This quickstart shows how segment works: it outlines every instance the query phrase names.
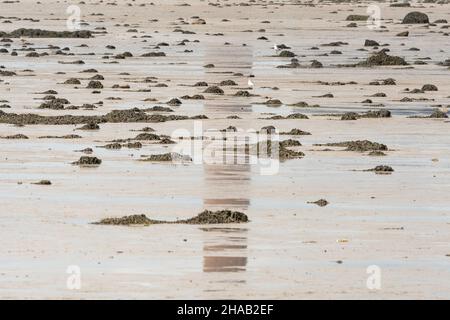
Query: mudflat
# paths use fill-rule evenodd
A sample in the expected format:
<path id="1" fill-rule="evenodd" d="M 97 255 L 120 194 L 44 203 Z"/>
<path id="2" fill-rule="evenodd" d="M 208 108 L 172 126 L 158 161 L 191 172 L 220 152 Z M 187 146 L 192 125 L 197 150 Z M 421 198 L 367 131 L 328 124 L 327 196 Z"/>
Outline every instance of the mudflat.
<path id="1" fill-rule="evenodd" d="M 246 1 L 83 1 L 68 9 L 70 4 L 52 0 L 1 2 L 0 9 L 0 298 L 5 299 L 232 299 L 449 299 L 450 295 L 450 125 L 446 110 L 450 103 L 450 48 L 449 33 L 450 5 L 446 1 L 409 4 L 368 2 Z M 247 154 L 249 150 L 259 149 L 261 143 L 250 138 L 272 132 L 277 152 L 265 156 Z"/>

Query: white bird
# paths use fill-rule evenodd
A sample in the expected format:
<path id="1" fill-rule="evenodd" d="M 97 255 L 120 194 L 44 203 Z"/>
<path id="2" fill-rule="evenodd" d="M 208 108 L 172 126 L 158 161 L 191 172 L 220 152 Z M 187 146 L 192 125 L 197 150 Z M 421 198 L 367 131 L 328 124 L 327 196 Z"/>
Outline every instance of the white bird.
<path id="1" fill-rule="evenodd" d="M 444 113 L 448 113 L 448 106 L 443 106 L 439 108 L 440 111 Z"/>
<path id="2" fill-rule="evenodd" d="M 277 44 L 274 44 L 273 48 L 275 52 L 276 55 L 278 55 L 281 49 L 279 48 Z"/>
<path id="3" fill-rule="evenodd" d="M 249 77 L 248 82 L 248 87 L 249 85 L 250 89 L 253 89 L 254 85 L 254 84 Z"/>

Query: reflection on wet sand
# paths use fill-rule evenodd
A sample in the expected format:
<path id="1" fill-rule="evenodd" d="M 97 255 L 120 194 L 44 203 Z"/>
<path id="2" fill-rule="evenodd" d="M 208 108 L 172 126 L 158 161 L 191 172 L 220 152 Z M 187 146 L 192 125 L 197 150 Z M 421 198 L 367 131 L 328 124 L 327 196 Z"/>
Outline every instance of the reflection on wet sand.
<path id="1" fill-rule="evenodd" d="M 214 207 L 217 209 L 225 209 L 247 210 L 250 204 L 250 200 L 245 197 L 251 186 L 250 164 L 218 165 L 210 165 L 204 164 L 205 182 L 206 185 L 204 197 L 204 206 L 208 208 Z M 229 183 L 236 187 L 236 197 L 230 197 L 220 191 L 229 186 Z"/>
<path id="2" fill-rule="evenodd" d="M 229 79 L 236 79 L 236 74 L 241 74 L 245 76 L 249 76 L 252 74 L 253 62 L 253 48 L 250 46 L 240 46 L 218 47 L 211 46 L 206 49 L 204 59 L 204 64 L 215 64 L 217 68 L 217 56 L 221 56 L 220 67 L 229 69 Z M 217 114 L 238 115 L 249 114 L 253 112 L 253 107 L 249 104 L 236 104 L 235 100 L 232 104 L 219 103 L 212 100 L 207 100 L 207 104 L 204 105 L 205 111 L 213 112 Z M 214 72 L 214 69 L 204 68 L 204 81 L 211 84 L 218 84 L 227 74 Z M 241 83 L 242 89 L 247 89 L 247 84 Z"/>
<path id="3" fill-rule="evenodd" d="M 250 200 L 246 197 L 251 187 L 251 167 L 248 161 L 227 161 L 226 163 L 204 164 L 204 178 L 206 186 L 205 190 L 204 201 L 205 207 L 209 208 L 213 206 L 219 209 L 227 209 L 246 210 L 250 204 Z M 229 47 L 224 48 L 207 47 L 205 58 L 205 64 L 209 63 L 209 60 L 216 61 L 215 57 L 219 54 L 224 56 L 222 63 L 233 71 L 242 73 L 247 75 L 251 74 L 253 63 L 253 48 L 244 46 L 240 47 Z M 235 113 L 244 112 L 251 112 L 251 107 L 235 106 L 223 106 L 223 108 Z M 236 196 L 232 197 L 223 189 L 228 185 L 233 184 Z M 214 74 L 205 69 L 205 77 L 209 83 L 214 81 Z M 204 107 L 206 110 L 218 108 L 219 106 L 206 103 Z M 228 153 L 233 146 L 227 144 L 225 153 Z M 223 50 L 227 50 L 225 55 Z"/>
<path id="4" fill-rule="evenodd" d="M 203 272 L 240 272 L 246 270 L 247 260 L 246 252 L 247 246 L 247 229 L 243 228 L 215 227 L 217 228 L 202 228 L 205 236 L 203 250 Z M 204 206 L 207 208 L 215 207 L 223 209 L 232 209 L 245 211 L 250 206 L 250 202 L 249 198 L 229 197 L 223 191 L 223 185 L 233 184 L 238 195 L 243 195 L 247 194 L 251 186 L 251 180 L 250 165 L 209 165 L 205 164 L 204 167 L 206 188 L 204 199 Z"/>
<path id="5" fill-rule="evenodd" d="M 225 162 L 227 163 L 204 164 L 204 181 L 205 185 L 204 204 L 205 208 L 226 209 L 231 209 L 245 211 L 251 205 L 248 196 L 251 186 L 251 165 L 246 161 Z M 214 272 L 245 272 L 247 267 L 247 228 L 220 227 L 200 228 L 204 231 L 203 262 L 203 272 L 207 273 Z M 226 57 L 222 63 L 234 71 L 246 74 L 251 74 L 253 59 L 253 50 L 248 47 L 234 47 L 226 49 L 228 54 L 223 55 L 223 47 L 220 54 Z M 251 106 L 227 105 L 222 106 L 205 104 L 205 110 L 222 108 L 231 114 L 239 114 L 252 112 Z M 206 52 L 205 62 L 207 63 L 209 55 L 215 56 L 217 49 L 209 48 Z M 225 282 L 246 283 L 244 278 L 227 278 Z M 233 187 L 233 194 L 228 193 L 230 183 Z M 214 77 L 213 73 L 206 73 L 205 78 Z M 228 145 L 225 152 L 229 151 Z M 206 291 L 211 290 L 209 287 Z"/>
<path id="6" fill-rule="evenodd" d="M 241 272 L 246 270 L 247 260 L 247 229 L 241 228 L 215 227 L 217 228 L 201 228 L 204 232 L 203 261 L 203 272 Z M 204 198 L 205 207 L 217 206 L 223 208 L 234 208 L 237 210 L 245 210 L 250 204 L 249 199 L 243 198 L 242 199 L 236 198 L 211 198 L 215 189 L 217 192 L 217 197 L 220 193 L 220 188 L 213 189 L 216 185 L 217 181 L 209 182 L 208 194 L 210 198 Z M 250 178 L 249 179 L 235 180 L 236 188 L 244 189 L 248 188 Z M 214 176 L 214 170 L 210 167 L 207 171 Z"/>
<path id="7" fill-rule="evenodd" d="M 219 256 L 215 256 L 211 257 L 205 256 L 204 259 L 204 263 L 203 272 L 234 272 L 245 271 L 245 267 L 247 263 L 247 257 L 237 257 Z"/>
<path id="8" fill-rule="evenodd" d="M 203 272 L 241 272 L 246 270 L 247 262 L 246 249 L 247 251 L 247 229 L 243 228 L 201 228 L 205 233 L 205 238 L 203 250 L 204 254 L 203 263 Z"/>
<path id="9" fill-rule="evenodd" d="M 252 70 L 253 64 L 253 49 L 251 45 L 243 46 L 235 46 L 207 46 L 205 52 L 204 61 L 204 65 L 213 64 L 217 67 L 221 67 L 230 68 L 229 72 L 230 71 L 240 72 L 242 73 L 247 72 Z M 220 55 L 220 66 L 217 59 L 217 58 Z M 212 69 L 204 69 L 209 72 Z"/>

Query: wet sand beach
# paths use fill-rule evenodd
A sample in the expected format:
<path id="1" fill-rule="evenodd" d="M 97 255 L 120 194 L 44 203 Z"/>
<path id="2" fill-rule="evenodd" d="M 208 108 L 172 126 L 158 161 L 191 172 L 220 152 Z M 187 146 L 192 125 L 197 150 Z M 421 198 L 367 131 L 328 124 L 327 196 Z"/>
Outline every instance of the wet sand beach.
<path id="1" fill-rule="evenodd" d="M 369 28 L 366 21 L 354 21 L 349 15 L 367 15 L 368 2 L 349 3 L 290 1 L 86 1 L 74 3 L 51 0 L 0 2 L 0 299 L 449 299 L 450 295 L 450 126 L 446 108 L 450 105 L 450 46 L 449 35 L 450 3 L 414 3 L 409 7 L 394 7 L 388 2 L 379 3 L 381 27 Z M 276 127 L 280 141 L 291 139 L 301 143 L 287 148 L 287 158 L 277 162 L 270 174 L 262 173 L 271 165 L 259 158 L 254 164 L 234 159 L 246 157 L 223 145 L 269 125 Z M 103 219 L 145 214 L 149 219 L 174 221 L 192 218 L 205 210 L 231 210 L 246 214 L 248 223 L 117 225 L 92 224 Z M 89 36 L 80 38 L 67 29 L 67 7 L 73 4 L 80 8 L 81 31 L 90 31 Z M 335 143 L 369 140 L 385 146 L 354 150 Z M 80 269 L 81 288 L 73 290 L 67 286 L 70 265 Z M 407 13 L 419 11 L 430 19 L 425 23 L 401 23 Z M 210 137 L 231 126 L 226 142 L 209 149 Z M 141 161 L 175 151 L 186 157 L 181 161 Z M 13 33 L 20 28 L 65 32 L 70 35 L 40 37 L 37 32 Z M 371 265 L 380 270 L 380 286 L 373 288 L 367 285 Z M 83 156 L 100 158 L 99 166 L 74 165 Z M 206 161 L 197 162 L 191 147 L 199 141 Z M 99 125 L 93 130 L 81 130 L 84 124 Z M 311 134 L 289 134 L 293 128 Z M 394 171 L 373 170 L 386 165 Z M 381 63 L 372 62 L 371 57 L 380 57 Z M 175 143 L 160 143 L 165 137 Z M 91 147 L 92 153 L 80 152 Z"/>

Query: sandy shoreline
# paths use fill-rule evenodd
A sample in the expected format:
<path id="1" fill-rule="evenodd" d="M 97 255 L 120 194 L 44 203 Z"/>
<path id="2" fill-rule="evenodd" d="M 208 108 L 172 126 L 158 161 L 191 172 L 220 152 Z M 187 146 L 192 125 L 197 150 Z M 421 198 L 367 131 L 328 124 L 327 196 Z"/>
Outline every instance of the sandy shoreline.
<path id="1" fill-rule="evenodd" d="M 430 115 L 436 107 L 450 105 L 449 69 L 436 64 L 450 58 L 450 43 L 442 26 L 404 25 L 399 22 L 410 11 L 422 11 L 433 21 L 450 18 L 450 5 L 419 4 L 414 8 L 393 8 L 381 3 L 383 30 L 369 30 L 363 21 L 355 28 L 346 27 L 348 14 L 365 14 L 368 3 L 318 5 L 314 7 L 263 3 L 259 1 L 248 7 L 226 2 L 230 6 L 219 7 L 192 0 L 190 6 L 180 6 L 181 1 L 154 1 L 154 6 L 127 5 L 117 2 L 117 6 L 88 3 L 80 6 L 86 31 L 105 26 L 107 32 L 88 39 L 40 38 L 13 39 L 7 53 L 0 53 L 0 64 L 17 75 L 0 77 L 0 99 L 11 108 L 0 108 L 4 113 L 55 115 L 104 115 L 111 111 L 158 106 L 170 107 L 175 115 L 207 115 L 206 120 L 182 120 L 151 123 L 100 123 L 100 130 L 90 131 L 75 130 L 82 125 L 26 125 L 22 127 L 0 122 L 0 138 L 23 133 L 28 139 L 0 139 L 0 283 L 0 299 L 55 299 L 223 299 L 365 299 L 448 299 L 450 295 L 450 218 L 448 194 L 450 190 L 450 120 L 409 118 Z M 243 131 L 273 125 L 282 133 L 297 127 L 312 134 L 303 136 L 282 136 L 300 141 L 305 157 L 282 162 L 276 175 L 262 176 L 258 165 L 147 163 L 138 160 L 144 155 L 168 152 L 173 146 L 143 141 L 143 148 L 112 150 L 99 147 L 115 139 L 134 138 L 144 126 L 152 127 L 158 135 L 170 135 L 177 130 L 193 131 L 200 121 L 204 130 L 221 130 L 231 125 Z M 10 32 L 21 27 L 66 31 L 66 5 L 49 0 L 38 6 L 34 1 L 22 0 L 18 3 L 1 3 L 1 17 L 0 31 Z M 108 217 L 143 214 L 155 219 L 173 220 L 190 218 L 205 209 L 230 209 L 245 212 L 251 221 L 245 224 L 203 225 L 100 226 L 89 223 Z M 387 156 L 375 157 L 334 147 L 329 152 L 314 144 L 366 139 L 388 145 Z M 402 57 L 412 65 L 365 68 L 340 68 L 335 65 L 364 61 L 371 52 L 389 47 L 389 54 Z M 44 91 L 52 89 L 75 106 L 94 104 L 96 109 L 60 110 L 39 109 Z M 286 43 L 303 66 L 315 59 L 324 64 L 324 68 L 275 68 L 290 63 L 290 58 L 277 57 L 272 45 Z M 344 121 L 326 114 L 388 109 L 393 117 Z M 103 163 L 97 168 L 83 168 L 70 164 L 84 154 L 75 151 L 90 147 Z M 80 266 L 82 286 L 78 291 L 67 289 L 67 266 Z M 367 289 L 367 266 L 379 265 L 382 277 L 380 290 Z M 204 94 L 205 88 L 192 86 L 202 80 L 211 86 L 230 79 L 237 85 L 221 87 L 225 95 Z M 86 86 L 94 74 L 101 74 L 104 88 L 96 95 Z M 396 170 L 390 176 L 361 171 L 385 164 Z M 296 113 L 306 114 L 310 119 L 265 120 L 261 118 Z M 404 90 L 420 88 L 425 84 L 434 84 L 439 90 L 413 94 Z M 20 49 L 25 46 L 50 55 L 33 58 Z M 68 47 L 73 55 L 58 55 L 46 46 Z M 81 135 L 80 139 L 39 139 L 43 136 L 61 136 L 69 134 Z M 397 85 L 372 85 L 373 80 L 394 78 Z M 378 49 L 363 46 L 366 38 L 380 42 Z M 165 52 L 165 57 L 140 57 L 144 52 Z M 323 208 L 307 202 L 323 198 L 330 203 Z M 183 95 L 203 94 L 205 100 L 184 100 Z M 318 108 L 301 108 L 290 105 L 302 100 Z M 275 107 L 261 104 L 269 99 L 279 99 L 283 104 Z M 234 97 L 238 90 L 252 91 L 253 97 Z M 111 55 L 130 51 L 134 57 L 115 59 Z M 165 104 L 174 97 L 183 101 L 178 107 Z M 62 84 L 71 77 L 81 80 L 79 85 Z M 336 41 L 349 43 L 338 47 L 321 46 Z M 53 183 L 49 186 L 32 184 L 45 178 Z M 430 99 L 403 103 L 404 97 Z M 172 31 L 177 28 L 196 32 L 190 35 Z M 356 84 L 326 85 L 317 82 L 340 82 Z M 195 15 L 207 24 L 192 24 Z M 408 38 L 395 35 L 409 29 Z M 60 64 L 83 59 L 84 64 Z M 99 73 L 81 73 L 91 67 Z M 249 74 L 255 86 L 248 89 Z M 145 77 L 156 77 L 153 82 L 144 82 Z M 155 49 L 155 45 L 162 42 L 169 44 Z M 421 58 L 425 65 L 412 64 Z M 334 98 L 318 97 L 330 93 Z M 226 119 L 235 114 L 241 119 Z M 35 23 L 23 18 L 40 19 Z M 203 67 L 211 62 L 216 68 Z M 117 84 L 131 88 L 113 88 Z M 336 49 L 343 54 L 329 54 Z M 381 92 L 387 96 L 372 97 Z"/>

